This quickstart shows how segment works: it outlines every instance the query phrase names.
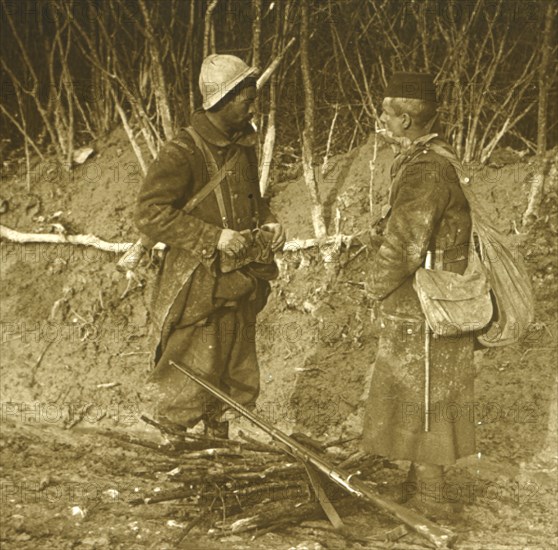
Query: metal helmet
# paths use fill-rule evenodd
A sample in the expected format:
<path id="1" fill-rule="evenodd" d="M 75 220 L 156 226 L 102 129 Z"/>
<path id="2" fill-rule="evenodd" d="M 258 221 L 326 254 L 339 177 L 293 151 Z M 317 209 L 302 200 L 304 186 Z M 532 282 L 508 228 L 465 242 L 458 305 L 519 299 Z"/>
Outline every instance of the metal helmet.
<path id="1" fill-rule="evenodd" d="M 245 79 L 258 73 L 258 67 L 250 67 L 238 57 L 231 55 L 212 54 L 205 58 L 202 64 L 199 79 L 199 85 L 203 100 L 203 108 L 206 110 L 213 106 Z"/>

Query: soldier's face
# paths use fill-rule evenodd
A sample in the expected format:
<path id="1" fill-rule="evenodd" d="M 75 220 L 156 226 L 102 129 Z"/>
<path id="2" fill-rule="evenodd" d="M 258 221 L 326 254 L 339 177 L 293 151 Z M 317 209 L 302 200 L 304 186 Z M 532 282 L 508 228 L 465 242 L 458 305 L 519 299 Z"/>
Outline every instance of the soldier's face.
<path id="1" fill-rule="evenodd" d="M 256 86 L 249 86 L 240 92 L 226 107 L 226 112 L 224 113 L 228 126 L 232 129 L 239 130 L 245 127 L 247 123 L 251 120 L 255 113 Z"/>
<path id="2" fill-rule="evenodd" d="M 397 115 L 390 103 L 390 97 L 383 100 L 382 109 L 380 120 L 386 130 L 394 137 L 401 137 L 405 135 L 404 118 L 405 114 Z"/>

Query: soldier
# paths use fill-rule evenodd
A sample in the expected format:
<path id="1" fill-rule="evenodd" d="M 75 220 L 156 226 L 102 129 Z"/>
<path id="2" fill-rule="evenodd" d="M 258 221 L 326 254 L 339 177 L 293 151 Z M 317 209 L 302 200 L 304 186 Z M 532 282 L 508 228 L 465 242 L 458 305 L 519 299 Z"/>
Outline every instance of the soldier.
<path id="1" fill-rule="evenodd" d="M 269 281 L 277 276 L 277 266 L 272 261 L 240 265 L 251 249 L 268 245 L 273 252 L 281 248 L 285 240 L 285 233 L 260 195 L 255 147 L 256 135 L 250 121 L 254 113 L 257 69 L 230 55 L 211 55 L 203 61 L 199 79 L 204 108 L 193 113 L 190 128 L 179 131 L 176 138 L 165 145 L 150 168 L 139 193 L 135 218 L 138 229 L 152 240 L 164 242 L 168 247 L 152 300 L 152 317 L 157 330 L 156 365 L 150 376 L 148 388 L 157 402 L 157 419 L 162 422 L 190 429 L 202 419 L 208 435 L 228 437 L 228 423 L 223 421 L 220 407 L 196 384 L 188 380 L 168 363 L 172 360 L 194 368 L 244 406 L 253 407 L 259 392 L 259 374 L 254 337 L 256 316 L 265 305 L 269 291 Z M 211 179 L 212 175 L 228 161 L 233 162 L 221 183 L 189 212 L 185 207 Z"/>
<path id="2" fill-rule="evenodd" d="M 444 482 L 444 467 L 454 464 L 456 460 L 475 453 L 474 424 L 471 408 L 473 404 L 473 343 L 470 333 L 432 339 L 430 347 L 430 403 L 424 406 L 425 368 L 425 320 L 413 283 L 415 271 L 424 264 L 427 251 L 435 252 L 434 268 L 460 273 L 465 272 L 471 227 L 470 211 L 455 171 L 447 159 L 432 150 L 433 146 L 450 147 L 432 131 L 437 115 L 436 88 L 431 76 L 417 73 L 395 73 L 386 89 L 381 120 L 387 141 L 397 145 L 398 151 L 391 170 L 390 208 L 383 238 L 369 281 L 369 291 L 377 312 L 374 322 L 379 332 L 379 347 L 373 368 L 370 389 L 365 406 L 363 446 L 367 451 L 397 460 L 412 461 L 401 502 L 409 499 L 426 514 L 443 515 L 454 510 L 453 497 Z M 425 432 L 425 414 L 429 414 L 430 430 Z"/>

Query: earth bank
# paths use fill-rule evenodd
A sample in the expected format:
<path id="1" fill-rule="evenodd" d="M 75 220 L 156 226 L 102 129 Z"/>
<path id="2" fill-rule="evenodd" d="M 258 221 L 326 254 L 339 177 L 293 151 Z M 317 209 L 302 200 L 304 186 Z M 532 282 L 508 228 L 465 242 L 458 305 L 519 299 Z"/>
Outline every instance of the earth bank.
<path id="1" fill-rule="evenodd" d="M 46 476 L 62 482 L 83 478 L 105 484 L 134 483 L 142 454 L 107 445 L 94 431 L 106 427 L 138 432 L 146 431 L 138 415 L 152 406 L 142 397 L 142 385 L 149 368 L 150 347 L 149 290 L 157 269 L 145 263 L 138 272 L 141 283 L 125 293 L 127 282 L 114 268 L 116 255 L 68 245 L 1 243 L 1 272 L 2 354 L 1 359 L 3 516 L 2 541 L 10 547 L 77 547 L 117 545 L 126 549 L 156 544 L 161 523 L 177 512 L 174 506 L 153 507 L 139 514 L 120 501 L 117 506 L 125 519 L 151 526 L 143 541 L 132 528 L 109 533 L 105 515 L 115 513 L 113 502 L 101 502 L 89 520 L 92 533 L 85 534 L 83 521 L 68 516 L 69 496 L 53 503 L 31 502 L 12 489 L 28 482 L 39 483 Z M 555 423 L 549 422 L 555 377 L 557 326 L 553 301 L 556 295 L 556 233 L 558 226 L 556 181 L 548 184 L 540 217 L 528 231 L 520 230 L 534 164 L 526 160 L 500 166 L 473 166 L 475 188 L 501 230 L 509 234 L 525 256 L 537 297 L 537 323 L 522 342 L 510 347 L 477 352 L 477 398 L 481 413 L 477 432 L 479 454 L 453 469 L 454 480 L 494 488 L 467 506 L 467 515 L 457 527 L 469 544 L 495 543 L 544 548 L 555 530 L 555 452 Z M 256 331 L 263 385 L 258 410 L 266 418 L 287 431 L 301 431 L 321 440 L 356 438 L 362 425 L 359 403 L 376 349 L 363 287 L 376 248 L 365 236 L 369 221 L 370 162 L 374 138 L 346 155 L 331 159 L 319 185 L 331 235 L 338 216 L 340 233 L 354 235 L 357 245 L 342 255 L 340 273 L 333 281 L 317 249 L 292 250 L 279 257 L 281 273 Z M 34 165 L 32 187 L 29 192 L 17 168 L 2 198 L 8 201 L 9 210 L 0 216 L 2 224 L 21 231 L 44 232 L 60 230 L 59 223 L 70 233 L 91 233 L 107 241 L 126 242 L 136 240 L 130 217 L 141 174 L 119 131 L 94 146 L 98 153 L 69 176 L 52 163 Z M 276 184 L 271 204 L 292 239 L 312 237 L 307 194 L 301 179 Z M 391 151 L 380 147 L 373 179 L 374 215 L 387 200 Z M 309 532 L 272 533 L 261 547 L 286 548 Z M 199 538 L 197 547 L 260 547 L 246 539 L 219 541 Z M 321 532 L 310 539 L 325 545 L 330 538 Z M 357 514 L 351 521 L 364 523 L 366 515 Z M 152 489 L 155 481 L 146 474 L 146 486 Z"/>

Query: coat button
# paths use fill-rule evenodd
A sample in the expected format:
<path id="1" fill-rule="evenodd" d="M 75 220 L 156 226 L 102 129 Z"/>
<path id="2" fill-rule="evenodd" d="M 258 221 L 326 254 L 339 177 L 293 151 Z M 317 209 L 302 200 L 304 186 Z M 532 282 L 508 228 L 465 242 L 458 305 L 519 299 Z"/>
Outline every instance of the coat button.
<path id="1" fill-rule="evenodd" d="M 239 217 L 236 219 L 237 223 L 240 223 L 241 222 L 241 218 Z"/>
<path id="2" fill-rule="evenodd" d="M 408 328 L 406 332 L 410 335 L 413 334 L 413 330 L 410 328 Z"/>
<path id="3" fill-rule="evenodd" d="M 239 198 L 237 197 L 240 196 L 236 193 L 232 195 L 234 196 L 233 197 L 235 200 Z"/>

